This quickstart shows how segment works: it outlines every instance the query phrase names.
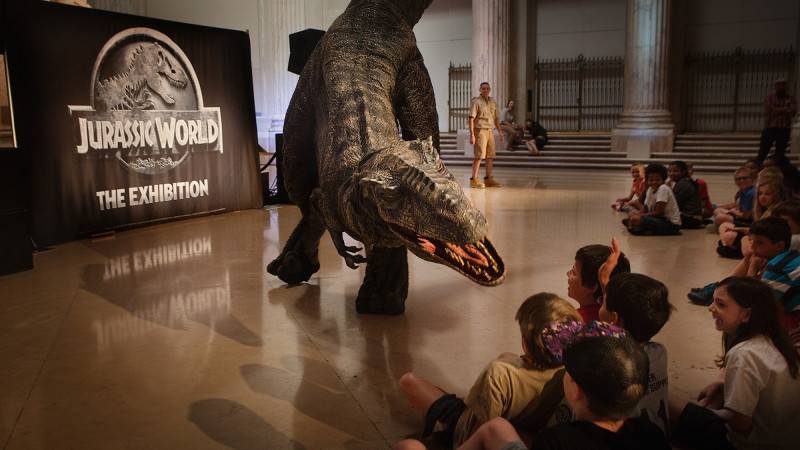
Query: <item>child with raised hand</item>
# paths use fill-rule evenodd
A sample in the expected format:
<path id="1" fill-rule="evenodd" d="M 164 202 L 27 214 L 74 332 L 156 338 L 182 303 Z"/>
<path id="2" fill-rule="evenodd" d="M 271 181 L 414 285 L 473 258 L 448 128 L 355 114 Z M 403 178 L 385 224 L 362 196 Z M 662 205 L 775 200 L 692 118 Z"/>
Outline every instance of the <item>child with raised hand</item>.
<path id="1" fill-rule="evenodd" d="M 633 180 L 630 192 L 626 197 L 617 198 L 614 204 L 610 205 L 614 210 L 627 212 L 633 209 L 640 209 L 642 205 L 639 200 L 642 196 L 646 188 L 646 183 L 644 165 L 638 162 L 631 165 L 630 172 Z"/>
<path id="2" fill-rule="evenodd" d="M 651 340 L 663 327 L 669 319 L 674 308 L 669 301 L 669 293 L 667 287 L 659 281 L 642 274 L 626 273 L 610 277 L 622 252 L 616 238 L 612 238 L 609 257 L 598 271 L 598 281 L 604 293 L 599 315 L 600 320 L 624 328 L 632 338 L 639 343 L 648 355 L 650 362 L 650 372 L 647 392 L 632 413 L 632 417 L 641 417 L 657 425 L 669 437 L 669 420 L 667 411 L 668 365 L 667 351 L 665 346 Z"/>
<path id="3" fill-rule="evenodd" d="M 716 329 L 722 333 L 724 355 L 715 361 L 721 369 L 719 379 L 702 390 L 694 403 L 673 395 L 669 397 L 670 418 L 673 422 L 672 435 L 675 440 L 692 448 L 758 448 L 795 449 L 800 441 L 800 429 L 797 425 L 800 412 L 800 355 L 792 345 L 786 331 L 779 323 L 779 306 L 770 287 L 758 280 L 747 277 L 729 277 L 718 283 L 714 295 L 714 301 L 709 307 Z"/>
<path id="4" fill-rule="evenodd" d="M 612 251 L 608 246 L 597 244 L 592 244 L 580 248 L 576 253 L 573 267 L 567 272 L 568 282 L 567 296 L 579 303 L 578 312 L 586 323 L 597 320 L 603 291 L 598 279 L 598 271 L 608 258 Z M 609 277 L 630 271 L 630 264 L 625 255 L 620 252 L 615 258 L 616 264 L 607 275 Z"/>
<path id="5" fill-rule="evenodd" d="M 406 373 L 398 382 L 404 395 L 425 417 L 425 429 L 423 437 L 431 434 L 438 421 L 445 429 L 435 434 L 439 440 L 456 447 L 465 441 L 482 424 L 496 417 L 504 417 L 513 423 L 534 433 L 543 426 L 563 397 L 559 373 L 562 364 L 547 351 L 542 341 L 542 331 L 554 323 L 581 320 L 580 315 L 567 301 L 549 293 L 540 293 L 526 299 L 518 310 L 516 316 L 522 337 L 523 356 L 505 353 L 485 367 L 463 400 L 439 388 L 415 373 Z"/>
<path id="6" fill-rule="evenodd" d="M 630 211 L 627 218 L 621 221 L 631 234 L 638 235 L 673 235 L 680 234 L 681 220 L 680 211 L 676 200 L 671 188 L 665 184 L 667 177 L 667 170 L 664 166 L 657 164 L 649 164 L 645 170 L 648 187 L 645 195 L 644 206 L 641 210 Z"/>

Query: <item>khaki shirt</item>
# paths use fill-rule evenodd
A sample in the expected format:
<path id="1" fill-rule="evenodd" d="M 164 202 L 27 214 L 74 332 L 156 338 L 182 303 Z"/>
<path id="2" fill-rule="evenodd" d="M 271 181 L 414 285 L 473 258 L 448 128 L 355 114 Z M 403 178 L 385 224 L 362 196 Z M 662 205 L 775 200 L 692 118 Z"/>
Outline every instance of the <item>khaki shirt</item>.
<path id="1" fill-rule="evenodd" d="M 470 112 L 469 116 L 474 119 L 474 129 L 486 129 L 490 130 L 494 129 L 495 120 L 498 116 L 498 109 L 496 104 L 492 97 L 489 97 L 487 102 L 481 95 L 472 99 L 471 104 Z"/>
<path id="2" fill-rule="evenodd" d="M 519 357 L 511 359 L 494 360 L 485 368 L 471 388 L 464 400 L 467 407 L 461 415 L 454 429 L 454 449 L 466 441 L 474 430 L 478 426 L 496 417 L 503 417 L 513 422 L 523 420 L 522 415 L 525 411 L 529 403 L 541 394 L 547 383 L 556 373 L 558 369 L 536 370 Z"/>

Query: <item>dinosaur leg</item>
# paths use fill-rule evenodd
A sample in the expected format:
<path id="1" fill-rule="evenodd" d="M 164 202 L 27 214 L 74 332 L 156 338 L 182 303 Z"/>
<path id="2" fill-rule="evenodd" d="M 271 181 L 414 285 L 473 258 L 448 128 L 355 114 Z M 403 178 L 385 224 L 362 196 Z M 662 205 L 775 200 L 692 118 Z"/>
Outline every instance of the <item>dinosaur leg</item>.
<path id="1" fill-rule="evenodd" d="M 356 301 L 356 309 L 358 313 L 369 314 L 399 315 L 404 312 L 405 302 L 408 292 L 408 274 L 407 251 L 405 247 L 388 248 L 384 247 L 374 247 L 367 251 L 367 262 L 365 276 Z"/>
<path id="2" fill-rule="evenodd" d="M 291 101 L 284 126 L 283 157 L 282 167 L 285 187 L 289 196 L 300 209 L 303 217 L 292 233 L 279 256 L 267 266 L 267 271 L 289 284 L 297 284 L 307 281 L 311 275 L 319 270 L 318 249 L 320 240 L 325 231 L 325 226 L 311 202 L 312 194 L 318 183 L 314 133 L 307 131 L 315 128 L 314 114 L 308 99 L 297 94 L 309 84 L 308 75 L 299 79 L 297 90 Z"/>
<path id="3" fill-rule="evenodd" d="M 295 285 L 308 281 L 311 275 L 319 270 L 318 250 L 319 242 L 325 230 L 321 223 L 313 217 L 304 217 L 295 228 L 279 256 L 266 266 L 269 273 L 277 276 L 283 281 L 291 285 Z"/>

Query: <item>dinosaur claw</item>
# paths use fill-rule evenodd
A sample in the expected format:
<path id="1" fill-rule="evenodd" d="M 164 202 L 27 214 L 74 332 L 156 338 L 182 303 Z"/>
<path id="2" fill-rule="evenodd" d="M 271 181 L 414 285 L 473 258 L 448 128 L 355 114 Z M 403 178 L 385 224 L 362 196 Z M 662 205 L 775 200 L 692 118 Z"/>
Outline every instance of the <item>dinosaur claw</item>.
<path id="1" fill-rule="evenodd" d="M 344 257 L 347 266 L 352 269 L 357 269 L 359 264 L 368 262 L 364 256 L 360 255 L 348 255 Z"/>

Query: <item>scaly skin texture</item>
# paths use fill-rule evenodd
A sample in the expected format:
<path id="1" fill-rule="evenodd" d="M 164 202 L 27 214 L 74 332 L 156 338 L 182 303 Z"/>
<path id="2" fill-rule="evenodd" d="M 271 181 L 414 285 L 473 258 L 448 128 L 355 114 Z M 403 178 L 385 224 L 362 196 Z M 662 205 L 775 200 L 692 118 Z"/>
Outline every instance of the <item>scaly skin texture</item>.
<path id="1" fill-rule="evenodd" d="M 187 75 L 157 43 L 140 44 L 132 55 L 128 72 L 114 76 L 98 83 L 95 92 L 95 100 L 96 108 L 103 111 L 114 110 L 146 110 L 154 108 L 150 92 L 155 92 L 168 104 L 176 103 L 161 83 L 166 82 L 179 88 L 184 88 L 188 81 Z"/>
<path id="2" fill-rule="evenodd" d="M 318 248 L 321 237 L 328 230 L 340 255 L 351 269 L 367 262 L 366 273 L 356 301 L 358 313 L 402 314 L 408 289 L 407 249 L 423 259 L 447 265 L 478 283 L 491 286 L 502 283 L 505 275 L 504 264 L 486 237 L 487 224 L 483 215 L 467 200 L 462 188 L 440 160 L 438 122 L 432 86 L 412 30 L 431 0 L 354 0 L 321 39 L 302 72 L 288 110 L 284 126 L 283 173 L 288 194 L 304 214 L 281 253 L 268 267 L 268 272 L 293 285 L 306 281 L 319 269 Z M 366 257 L 356 253 L 362 249 L 345 246 L 342 232 L 365 244 Z"/>

